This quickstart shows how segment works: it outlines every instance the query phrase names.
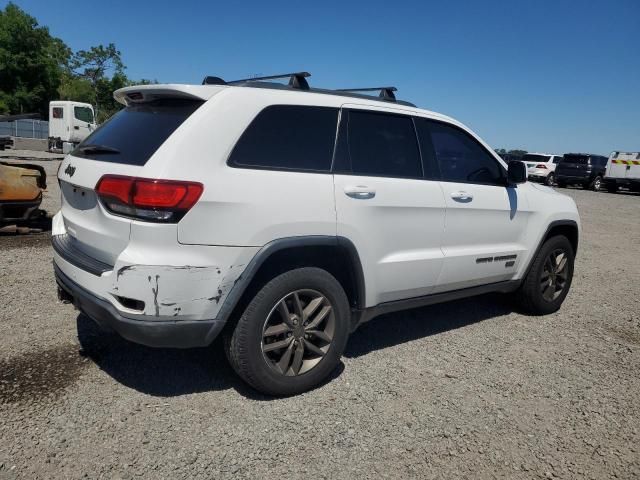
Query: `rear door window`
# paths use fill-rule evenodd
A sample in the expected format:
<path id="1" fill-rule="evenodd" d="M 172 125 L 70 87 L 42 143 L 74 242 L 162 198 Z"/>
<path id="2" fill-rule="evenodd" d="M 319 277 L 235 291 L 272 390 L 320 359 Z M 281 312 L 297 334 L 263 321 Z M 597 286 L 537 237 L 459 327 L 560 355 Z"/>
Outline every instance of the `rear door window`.
<path id="1" fill-rule="evenodd" d="M 331 168 L 338 116 L 338 108 L 285 105 L 275 105 L 266 108 L 259 113 L 239 139 L 229 159 L 229 165 L 241 167 L 309 171 L 329 172 Z"/>
<path id="2" fill-rule="evenodd" d="M 199 101 L 178 99 L 163 99 L 151 102 L 130 105 L 121 110 L 84 140 L 72 154 L 77 157 L 86 158 L 108 162 L 140 166 L 144 165 L 155 152 L 169 137 L 203 102 Z"/>
<path id="3" fill-rule="evenodd" d="M 376 112 L 356 110 L 349 110 L 348 115 L 348 157 L 351 172 L 358 175 L 409 178 L 422 178 L 422 168 L 419 148 L 412 118 L 408 116 L 396 115 Z"/>

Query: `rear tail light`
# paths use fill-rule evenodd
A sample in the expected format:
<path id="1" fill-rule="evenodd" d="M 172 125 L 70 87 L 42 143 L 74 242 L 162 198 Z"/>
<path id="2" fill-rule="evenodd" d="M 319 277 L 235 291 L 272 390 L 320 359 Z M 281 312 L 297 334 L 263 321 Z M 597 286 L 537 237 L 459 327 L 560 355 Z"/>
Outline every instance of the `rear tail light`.
<path id="1" fill-rule="evenodd" d="M 547 166 L 544 164 L 539 164 L 534 168 L 541 169 L 547 169 Z"/>
<path id="2" fill-rule="evenodd" d="M 95 189 L 99 198 L 106 209 L 115 214 L 142 220 L 156 222 L 174 223 L 179 221 L 196 203 L 203 191 L 203 185 L 196 182 L 150 179 L 113 175 L 105 175 L 98 182 Z"/>

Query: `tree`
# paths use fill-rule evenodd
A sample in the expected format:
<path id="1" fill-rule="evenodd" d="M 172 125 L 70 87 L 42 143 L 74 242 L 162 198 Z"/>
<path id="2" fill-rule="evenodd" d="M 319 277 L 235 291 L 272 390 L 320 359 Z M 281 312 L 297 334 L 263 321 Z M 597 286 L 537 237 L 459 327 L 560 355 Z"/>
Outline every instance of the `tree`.
<path id="1" fill-rule="evenodd" d="M 8 3 L 4 10 L 0 10 L 0 113 L 39 113 L 46 119 L 48 112 L 48 101 L 55 97 L 62 78 L 62 65 L 69 61 L 70 51 L 63 41 L 51 36 L 47 28 L 39 26 L 37 20 L 12 3 Z"/>
<path id="2" fill-rule="evenodd" d="M 74 79 L 84 79 L 89 83 L 93 92 L 92 102 L 99 113 L 103 108 L 110 112 L 116 106 L 111 94 L 116 89 L 127 85 L 128 81 L 124 73 L 125 68 L 121 58 L 121 53 L 112 42 L 106 46 L 100 45 L 92 47 L 88 50 L 80 50 L 73 55 L 69 62 L 69 71 Z M 76 81 L 76 88 L 79 86 Z"/>

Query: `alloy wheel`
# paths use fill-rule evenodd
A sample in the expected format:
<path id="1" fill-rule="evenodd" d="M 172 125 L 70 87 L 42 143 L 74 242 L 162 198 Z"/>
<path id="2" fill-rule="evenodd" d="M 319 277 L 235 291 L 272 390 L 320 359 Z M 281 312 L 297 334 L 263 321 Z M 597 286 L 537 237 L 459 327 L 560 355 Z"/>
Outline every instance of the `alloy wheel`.
<path id="1" fill-rule="evenodd" d="M 546 301 L 551 302 L 558 298 L 566 287 L 568 276 L 568 258 L 567 253 L 562 249 L 557 249 L 552 251 L 545 261 L 540 279 L 540 287 L 542 296 Z"/>
<path id="2" fill-rule="evenodd" d="M 278 301 L 273 307 L 267 317 L 263 326 L 261 345 L 263 356 L 270 367 L 280 374 L 287 376 L 295 376 L 303 374 L 315 367 L 322 359 L 328 351 L 332 343 L 336 324 L 334 310 L 329 300 L 318 291 L 307 289 L 302 289 L 291 292 Z"/>

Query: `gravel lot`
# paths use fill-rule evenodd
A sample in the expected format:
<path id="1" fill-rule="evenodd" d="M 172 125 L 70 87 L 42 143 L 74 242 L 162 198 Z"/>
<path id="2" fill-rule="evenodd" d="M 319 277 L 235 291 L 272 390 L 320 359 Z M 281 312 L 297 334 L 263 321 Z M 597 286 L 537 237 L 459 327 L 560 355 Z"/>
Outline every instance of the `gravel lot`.
<path id="1" fill-rule="evenodd" d="M 493 295 L 381 317 L 362 327 L 352 336 L 343 363 L 329 383 L 307 394 L 285 399 L 263 398 L 247 388 L 230 372 L 219 346 L 193 351 L 152 350 L 100 332 L 90 320 L 56 300 L 48 234 L 0 238 L 0 328 L 0 478 L 271 478 L 275 476 L 329 478 L 639 478 L 640 466 L 640 195 L 614 194 L 569 189 L 565 192 L 576 199 L 583 219 L 583 231 L 572 290 L 560 312 L 546 317 L 527 317 L 513 311 L 507 298 Z M 56 161 L 48 161 L 50 190 L 42 206 L 52 212 L 57 206 Z"/>

